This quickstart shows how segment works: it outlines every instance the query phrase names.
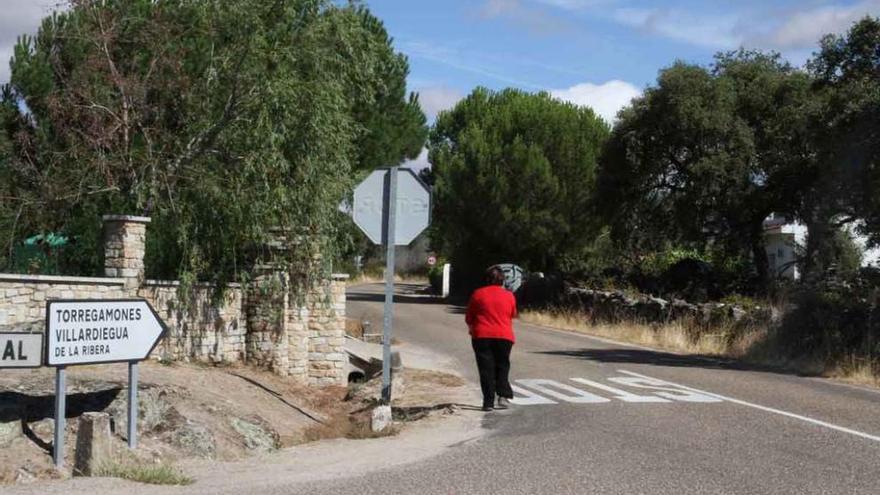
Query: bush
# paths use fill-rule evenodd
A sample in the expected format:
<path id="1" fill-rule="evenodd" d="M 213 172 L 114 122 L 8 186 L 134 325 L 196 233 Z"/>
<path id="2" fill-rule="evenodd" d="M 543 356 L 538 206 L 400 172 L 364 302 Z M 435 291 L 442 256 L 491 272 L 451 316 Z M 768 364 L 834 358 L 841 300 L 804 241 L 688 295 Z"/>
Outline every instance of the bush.
<path id="1" fill-rule="evenodd" d="M 438 258 L 436 264 L 428 269 L 428 279 L 430 284 L 432 288 L 435 292 L 440 293 L 442 289 L 443 271 L 443 267 L 446 263 L 446 259 Z"/>
<path id="2" fill-rule="evenodd" d="M 779 332 L 780 348 L 785 350 L 789 357 L 815 357 L 826 362 L 835 361 L 853 355 L 872 358 L 880 356 L 880 310 L 878 306 L 877 289 L 865 287 L 847 287 L 839 288 L 818 287 L 803 290 L 795 296 L 793 309 L 785 315 Z"/>

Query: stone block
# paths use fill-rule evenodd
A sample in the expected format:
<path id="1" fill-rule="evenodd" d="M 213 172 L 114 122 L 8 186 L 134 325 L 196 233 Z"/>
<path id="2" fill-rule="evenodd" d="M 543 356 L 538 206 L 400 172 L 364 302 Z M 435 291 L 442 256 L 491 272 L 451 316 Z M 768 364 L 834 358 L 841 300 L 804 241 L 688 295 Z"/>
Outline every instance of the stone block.
<path id="1" fill-rule="evenodd" d="M 101 412 L 86 412 L 79 417 L 74 466 L 74 473 L 85 476 L 89 476 L 102 464 L 112 459 L 112 441 L 110 425 L 110 414 Z"/>
<path id="2" fill-rule="evenodd" d="M 376 433 L 384 431 L 392 424 L 392 411 L 390 405 L 381 405 L 372 410 L 371 416 L 371 430 Z"/>
<path id="3" fill-rule="evenodd" d="M 20 408 L 19 404 L 8 403 L 0 404 L 0 447 L 6 448 L 15 440 L 23 435 L 21 424 L 20 416 L 22 412 Z"/>

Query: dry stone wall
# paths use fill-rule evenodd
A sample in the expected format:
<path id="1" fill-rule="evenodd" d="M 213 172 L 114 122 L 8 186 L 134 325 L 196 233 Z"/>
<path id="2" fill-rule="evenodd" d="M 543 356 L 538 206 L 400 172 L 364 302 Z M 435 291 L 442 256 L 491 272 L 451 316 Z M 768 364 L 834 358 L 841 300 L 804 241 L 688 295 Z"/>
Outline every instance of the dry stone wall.
<path id="1" fill-rule="evenodd" d="M 14 326 L 31 322 L 45 320 L 46 300 L 57 299 L 106 299 L 123 298 L 126 294 L 123 279 L 109 278 L 65 277 L 34 275 L 0 274 L 0 326 Z"/>
<path id="2" fill-rule="evenodd" d="M 181 292 L 179 281 L 144 281 L 144 250 L 149 218 L 109 215 L 104 217 L 104 278 L 0 274 L 0 327 L 7 331 L 29 331 L 41 327 L 45 318 L 45 302 L 52 299 L 108 299 L 141 298 L 148 300 L 170 329 L 151 357 L 158 359 L 202 361 L 216 363 L 249 363 L 314 386 L 345 384 L 345 276 L 334 276 L 318 284 L 304 296 L 293 294 L 288 274 L 273 267 L 262 267 L 248 286 L 231 285 L 219 292 L 212 285 L 197 285 Z"/>
<path id="3" fill-rule="evenodd" d="M 179 282 L 147 281 L 139 290 L 139 296 L 149 301 L 168 327 L 168 333 L 154 352 L 154 357 L 166 360 L 192 360 L 219 363 L 231 363 L 245 361 L 246 322 L 243 313 L 243 291 L 240 285 L 232 285 L 218 295 L 214 286 L 200 285 L 190 288 L 184 301 L 180 299 Z"/>

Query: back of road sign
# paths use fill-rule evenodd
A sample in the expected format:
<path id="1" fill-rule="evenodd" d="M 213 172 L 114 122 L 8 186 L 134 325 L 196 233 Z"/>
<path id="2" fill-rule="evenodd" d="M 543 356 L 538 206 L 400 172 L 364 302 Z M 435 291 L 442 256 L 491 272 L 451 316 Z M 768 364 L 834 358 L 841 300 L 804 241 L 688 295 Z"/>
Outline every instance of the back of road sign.
<path id="1" fill-rule="evenodd" d="M 395 245 L 409 245 L 430 223 L 431 203 L 429 190 L 410 169 L 400 168 L 398 175 L 396 196 Z M 388 169 L 379 169 L 370 174 L 354 191 L 352 214 L 353 219 L 360 229 L 376 244 L 383 244 L 383 209 L 389 198 L 388 183 Z"/>

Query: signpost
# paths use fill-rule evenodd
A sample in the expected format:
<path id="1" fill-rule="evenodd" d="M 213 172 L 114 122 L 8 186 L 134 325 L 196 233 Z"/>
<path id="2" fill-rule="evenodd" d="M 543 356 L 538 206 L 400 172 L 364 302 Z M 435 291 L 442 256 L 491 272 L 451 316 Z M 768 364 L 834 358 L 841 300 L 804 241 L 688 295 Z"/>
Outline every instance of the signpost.
<path id="1" fill-rule="evenodd" d="M 0 368 L 35 368 L 40 367 L 42 362 L 43 336 L 40 334 L 18 333 L 0 333 L 0 364 Z"/>
<path id="2" fill-rule="evenodd" d="M 431 210 L 430 191 L 410 169 L 401 169 L 396 166 L 375 171 L 355 188 L 352 209 L 353 220 L 372 242 L 384 245 L 386 250 L 384 327 L 383 332 L 383 371 L 382 400 L 386 405 L 391 403 L 391 374 L 390 370 L 391 354 L 391 340 L 393 317 L 394 269 L 395 245 L 409 245 L 429 224 Z"/>
<path id="3" fill-rule="evenodd" d="M 56 466 L 60 467 L 63 463 L 66 399 L 66 366 L 118 362 L 127 362 L 129 373 L 128 414 L 128 444 L 131 449 L 137 446 L 137 412 L 138 362 L 146 358 L 164 334 L 165 326 L 148 302 L 134 299 L 129 300 L 83 300 L 51 301 L 47 303 L 45 360 L 47 365 L 56 367 L 55 436 L 53 457 Z"/>

